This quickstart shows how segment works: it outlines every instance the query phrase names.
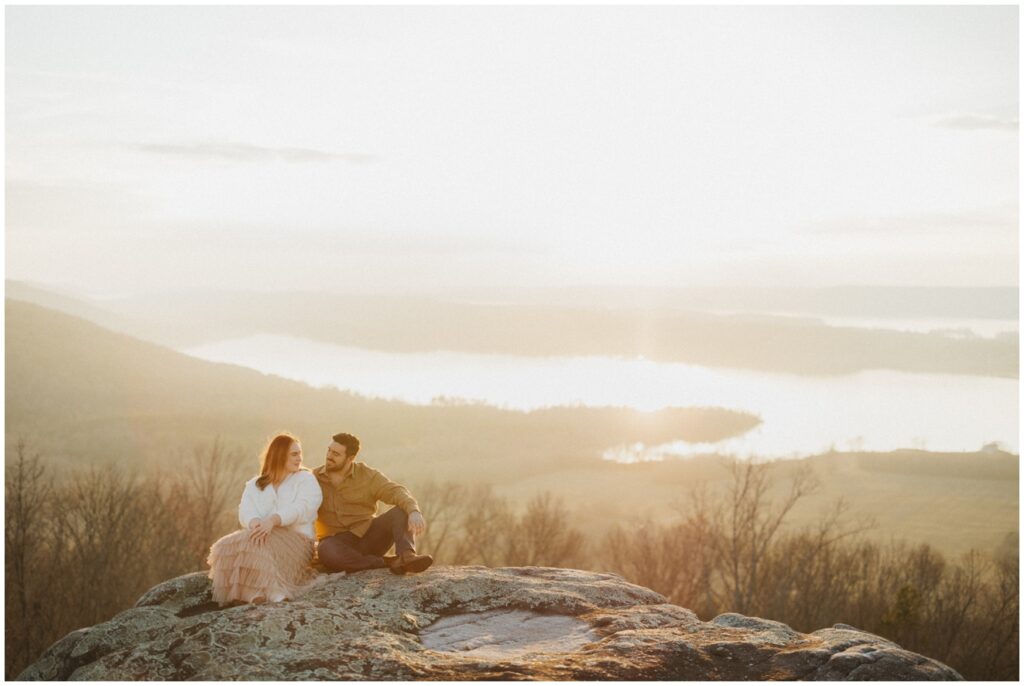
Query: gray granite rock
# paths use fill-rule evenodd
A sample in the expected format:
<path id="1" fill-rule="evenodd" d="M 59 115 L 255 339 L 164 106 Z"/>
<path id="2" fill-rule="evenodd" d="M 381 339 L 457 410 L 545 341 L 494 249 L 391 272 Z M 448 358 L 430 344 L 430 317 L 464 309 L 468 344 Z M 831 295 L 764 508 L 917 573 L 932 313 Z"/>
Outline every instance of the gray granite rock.
<path id="1" fill-rule="evenodd" d="M 651 590 L 630 584 L 617 575 L 548 568 L 435 567 L 422 574 L 401 577 L 379 570 L 352 575 L 334 575 L 299 600 L 255 606 L 245 605 L 221 609 L 211 602 L 209 582 L 201 572 L 176 578 L 151 589 L 129 610 L 104 623 L 68 634 L 18 677 L 23 680 L 463 680 L 467 679 L 622 680 L 790 679 L 957 680 L 961 676 L 943 664 L 905 650 L 883 638 L 841 624 L 804 635 L 779 622 L 729 613 L 705 622 Z"/>

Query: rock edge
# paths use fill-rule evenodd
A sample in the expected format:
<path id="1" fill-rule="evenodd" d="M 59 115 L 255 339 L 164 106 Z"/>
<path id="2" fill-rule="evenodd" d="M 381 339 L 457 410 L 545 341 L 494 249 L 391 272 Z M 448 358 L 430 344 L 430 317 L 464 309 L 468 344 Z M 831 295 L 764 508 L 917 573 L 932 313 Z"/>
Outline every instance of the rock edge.
<path id="1" fill-rule="evenodd" d="M 692 611 L 668 603 L 663 596 L 614 575 L 552 568 L 435 567 L 423 574 L 399 577 L 382 570 L 334 576 L 299 600 L 258 606 L 246 605 L 221 609 L 211 602 L 210 584 L 203 572 L 182 576 L 153 587 L 132 608 L 101 624 L 67 634 L 20 675 L 18 680 L 492 680 L 523 679 L 564 680 L 963 680 L 956 671 L 937 661 L 906 650 L 887 639 L 841 624 L 804 635 L 779 622 L 729 613 L 703 623 Z M 523 610 L 542 615 L 560 615 L 586 622 L 596 639 L 571 652 L 516 655 L 505 658 L 428 650 L 420 641 L 420 632 L 439 618 L 498 610 Z"/>

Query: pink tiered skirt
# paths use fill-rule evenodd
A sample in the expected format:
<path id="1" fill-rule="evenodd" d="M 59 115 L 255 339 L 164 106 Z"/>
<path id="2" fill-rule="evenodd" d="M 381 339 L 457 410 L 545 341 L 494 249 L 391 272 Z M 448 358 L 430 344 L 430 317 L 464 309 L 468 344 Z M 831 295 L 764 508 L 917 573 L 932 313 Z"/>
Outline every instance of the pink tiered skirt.
<path id="1" fill-rule="evenodd" d="M 314 541 L 290 529 L 274 528 L 261 546 L 249 541 L 249 530 L 240 530 L 221 538 L 213 544 L 207 561 L 210 567 L 209 576 L 213 582 L 213 600 L 222 606 L 235 601 L 250 602 L 275 602 L 286 599 L 293 599 L 315 584 L 317 576 L 311 565 Z"/>

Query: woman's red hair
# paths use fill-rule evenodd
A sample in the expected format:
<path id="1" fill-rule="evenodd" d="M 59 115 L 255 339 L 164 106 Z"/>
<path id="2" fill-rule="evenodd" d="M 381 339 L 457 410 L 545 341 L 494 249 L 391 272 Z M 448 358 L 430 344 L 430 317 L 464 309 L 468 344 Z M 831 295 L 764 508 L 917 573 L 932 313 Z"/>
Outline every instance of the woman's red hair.
<path id="1" fill-rule="evenodd" d="M 283 480 L 287 473 L 286 463 L 293 442 L 299 442 L 298 438 L 287 432 L 281 432 L 273 437 L 268 443 L 261 456 L 261 473 L 256 482 L 257 487 L 262 490 L 271 483 L 277 483 Z"/>

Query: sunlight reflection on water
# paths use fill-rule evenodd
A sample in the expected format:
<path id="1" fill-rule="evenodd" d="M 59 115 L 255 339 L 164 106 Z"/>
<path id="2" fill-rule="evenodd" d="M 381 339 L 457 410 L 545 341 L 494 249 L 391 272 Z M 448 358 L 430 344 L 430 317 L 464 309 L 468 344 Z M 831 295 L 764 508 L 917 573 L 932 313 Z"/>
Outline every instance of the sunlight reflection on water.
<path id="1" fill-rule="evenodd" d="M 648 411 L 668 407 L 716 406 L 758 414 L 764 423 L 742 436 L 712 444 L 678 442 L 661 446 L 622 446 L 609 450 L 604 458 L 629 462 L 680 457 L 713 452 L 740 456 L 793 457 L 820 453 L 829 449 L 887 451 L 905 447 L 950 451 L 974 451 L 995 440 L 1016 453 L 1018 416 L 1017 380 L 962 375 L 916 374 L 880 369 L 833 377 L 811 377 L 608 357 L 529 357 L 442 352 L 420 353 L 390 353 L 334 345 L 285 336 L 259 335 L 186 349 L 186 353 L 206 360 L 236 364 L 319 386 L 333 386 L 367 396 L 394 399 L 416 404 L 429 404 L 451 399 L 482 402 L 506 409 L 527 410 L 560 405 L 623 406 Z"/>

